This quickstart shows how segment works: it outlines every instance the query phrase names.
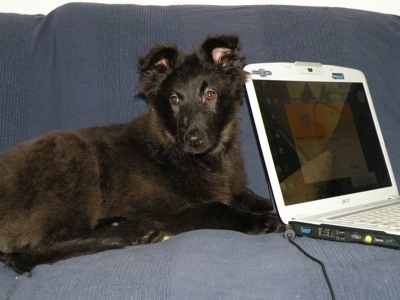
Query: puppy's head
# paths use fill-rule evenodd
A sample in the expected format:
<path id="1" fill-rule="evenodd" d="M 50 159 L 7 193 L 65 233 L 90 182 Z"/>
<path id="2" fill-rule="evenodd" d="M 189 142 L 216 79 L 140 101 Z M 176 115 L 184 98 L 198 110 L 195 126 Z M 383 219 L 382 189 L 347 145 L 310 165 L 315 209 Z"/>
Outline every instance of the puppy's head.
<path id="1" fill-rule="evenodd" d="M 156 119 L 158 124 L 166 139 L 181 151 L 192 154 L 216 153 L 222 151 L 232 142 L 236 139 L 238 133 L 239 107 L 242 99 L 246 74 L 243 70 L 244 58 L 240 53 L 238 40 L 237 36 L 225 35 L 208 37 L 190 54 L 185 54 L 175 46 L 167 45 L 159 45 L 155 47 L 145 56 L 139 59 L 140 75 L 140 91 L 146 98 L 149 104 L 152 118 Z"/>

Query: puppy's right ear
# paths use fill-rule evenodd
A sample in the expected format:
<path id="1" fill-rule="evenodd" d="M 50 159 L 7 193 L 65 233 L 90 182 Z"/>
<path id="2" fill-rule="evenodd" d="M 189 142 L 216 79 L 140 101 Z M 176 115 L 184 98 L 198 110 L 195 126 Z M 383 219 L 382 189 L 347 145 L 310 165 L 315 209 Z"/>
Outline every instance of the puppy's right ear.
<path id="1" fill-rule="evenodd" d="M 139 59 L 139 66 L 140 72 L 142 76 L 146 74 L 146 72 L 150 71 L 163 72 L 175 65 L 178 59 L 180 52 L 177 47 L 172 45 L 168 45 L 160 44 L 151 49 L 147 55 L 143 56 Z"/>
<path id="2" fill-rule="evenodd" d="M 170 45 L 165 45 L 161 44 L 151 49 L 149 53 L 139 59 L 140 81 L 140 92 L 144 94 L 148 98 L 152 96 L 162 81 L 166 76 L 178 63 L 181 55 L 181 51 L 177 47 Z"/>

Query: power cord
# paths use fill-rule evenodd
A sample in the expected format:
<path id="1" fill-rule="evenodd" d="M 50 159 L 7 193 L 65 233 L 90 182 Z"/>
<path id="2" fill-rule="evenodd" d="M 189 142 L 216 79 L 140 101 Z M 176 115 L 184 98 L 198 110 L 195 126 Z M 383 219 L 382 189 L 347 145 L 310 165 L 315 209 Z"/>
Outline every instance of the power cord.
<path id="1" fill-rule="evenodd" d="M 320 260 L 314 257 L 307 252 L 299 245 L 295 242 L 294 241 L 295 236 L 296 236 L 294 231 L 290 227 L 290 225 L 288 225 L 286 230 L 283 235 L 285 239 L 286 239 L 302 253 L 307 257 L 320 265 L 323 273 L 324 278 L 328 286 L 329 292 L 332 300 L 335 300 L 336 298 L 332 285 L 326 270 L 325 264 Z"/>

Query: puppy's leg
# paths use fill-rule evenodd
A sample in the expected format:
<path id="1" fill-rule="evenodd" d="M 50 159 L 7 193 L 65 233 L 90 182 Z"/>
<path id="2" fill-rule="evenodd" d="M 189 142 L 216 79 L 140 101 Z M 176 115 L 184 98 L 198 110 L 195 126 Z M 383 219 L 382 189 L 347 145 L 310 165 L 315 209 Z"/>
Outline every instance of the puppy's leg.
<path id="1" fill-rule="evenodd" d="M 111 218 L 105 220 L 119 220 L 106 227 L 101 227 L 97 226 L 90 234 L 90 238 L 96 238 L 100 240 L 117 239 L 126 245 L 132 245 L 145 244 L 163 241 L 171 237 L 172 233 L 166 230 L 166 224 L 162 223 L 159 217 L 157 217 L 157 213 L 152 212 L 135 216 L 139 218 L 135 220 L 129 220 L 122 218 Z"/>
<path id="2" fill-rule="evenodd" d="M 17 273 L 29 272 L 34 267 L 40 264 L 53 263 L 60 260 L 87 254 L 94 253 L 110 249 L 116 249 L 125 247 L 125 242 L 118 238 L 109 238 L 105 239 L 91 238 L 81 238 L 72 240 L 54 242 L 46 245 L 42 244 L 32 249 L 23 251 L 5 254 L 0 253 L 0 260 L 4 262 L 6 266 L 13 268 Z"/>
<path id="3" fill-rule="evenodd" d="M 282 232 L 285 227 L 276 214 L 272 213 L 264 213 L 260 214 L 235 208 L 218 202 L 203 204 L 183 210 L 180 214 L 167 216 L 160 217 L 164 219 L 165 226 L 170 231 L 174 233 L 180 233 L 186 231 L 198 229 L 222 229 L 238 231 L 250 234 L 255 234 L 275 232 Z"/>
<path id="4" fill-rule="evenodd" d="M 259 213 L 272 212 L 273 208 L 272 202 L 270 199 L 266 199 L 256 194 L 252 191 L 245 187 L 240 193 L 234 196 L 232 205 L 237 208 L 250 211 Z"/>
<path id="5" fill-rule="evenodd" d="M 108 218 L 103 218 L 98 220 L 96 227 L 96 229 L 99 229 L 109 227 L 115 227 L 123 223 L 128 221 L 127 218 L 123 217 L 112 217 Z"/>
<path id="6" fill-rule="evenodd" d="M 19 273 L 29 271 L 37 265 L 53 263 L 57 261 L 82 255 L 90 254 L 106 250 L 123 248 L 126 246 L 159 242 L 169 238 L 172 234 L 164 230 L 164 225 L 158 222 L 148 220 L 134 221 L 129 221 L 122 217 L 112 217 L 114 218 L 101 219 L 98 225 L 92 230 L 78 238 L 64 241 L 54 241 L 42 244 L 30 249 L 22 249 L 16 253 L 0 254 L 0 258 L 6 265 L 11 267 Z"/>

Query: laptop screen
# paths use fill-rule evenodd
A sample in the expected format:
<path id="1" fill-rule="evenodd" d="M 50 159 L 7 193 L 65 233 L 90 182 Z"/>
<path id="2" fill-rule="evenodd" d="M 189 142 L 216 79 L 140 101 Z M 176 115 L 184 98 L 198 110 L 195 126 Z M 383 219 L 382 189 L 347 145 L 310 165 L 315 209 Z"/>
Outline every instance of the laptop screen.
<path id="1" fill-rule="evenodd" d="M 370 190 L 390 186 L 391 182 L 372 117 L 370 109 L 362 83 L 336 82 L 311 82 L 268 80 L 253 80 L 261 112 L 275 167 L 284 199 L 286 205 L 297 204 L 314 200 Z"/>

